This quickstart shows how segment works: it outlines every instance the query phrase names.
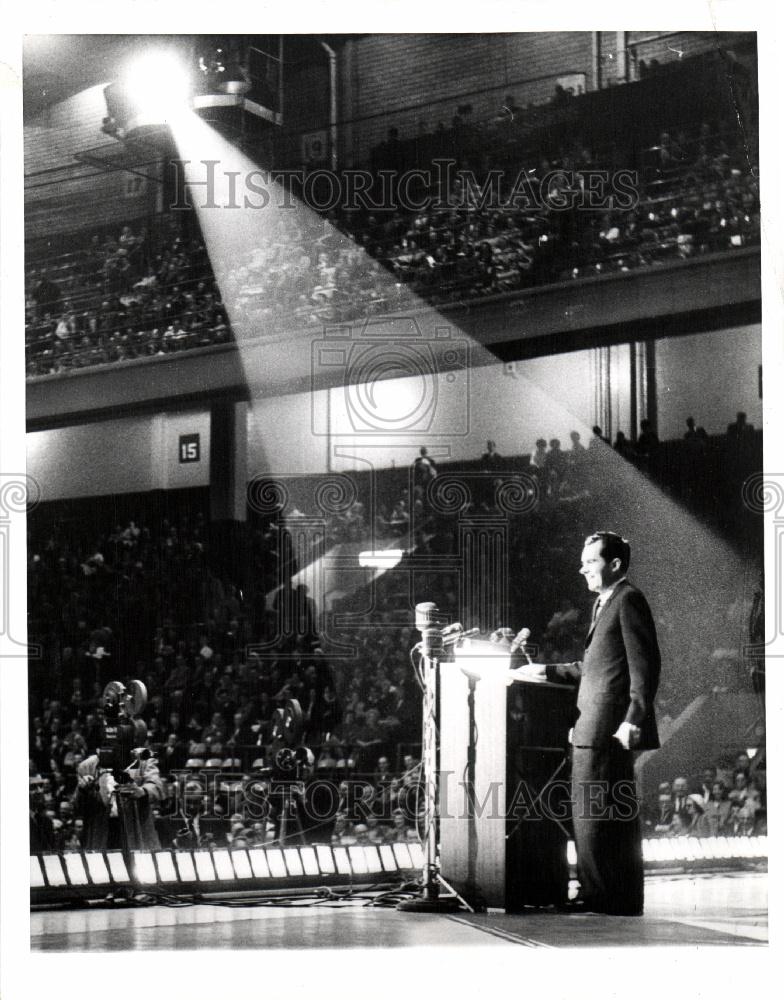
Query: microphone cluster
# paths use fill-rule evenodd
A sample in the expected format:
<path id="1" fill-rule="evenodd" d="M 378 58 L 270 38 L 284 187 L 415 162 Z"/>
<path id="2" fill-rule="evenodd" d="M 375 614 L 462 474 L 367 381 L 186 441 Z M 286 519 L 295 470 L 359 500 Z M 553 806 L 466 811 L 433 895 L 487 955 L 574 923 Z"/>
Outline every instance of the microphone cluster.
<path id="1" fill-rule="evenodd" d="M 480 634 L 480 629 L 476 628 L 465 630 L 463 625 L 457 622 L 441 630 L 441 633 L 443 645 L 454 644 L 466 638 Z"/>

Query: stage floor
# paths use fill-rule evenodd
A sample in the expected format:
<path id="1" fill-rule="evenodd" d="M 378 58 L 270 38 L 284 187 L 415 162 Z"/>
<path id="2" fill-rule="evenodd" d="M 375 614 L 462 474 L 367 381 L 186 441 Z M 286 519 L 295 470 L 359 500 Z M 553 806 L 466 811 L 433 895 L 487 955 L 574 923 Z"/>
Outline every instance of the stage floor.
<path id="1" fill-rule="evenodd" d="M 547 911 L 515 915 L 502 913 L 441 915 L 403 913 L 393 909 L 367 906 L 361 900 L 337 904 L 226 907 L 204 904 L 182 907 L 106 908 L 39 911 L 31 914 L 31 947 L 33 951 L 64 952 L 95 951 L 230 949 L 318 949 L 455 947 L 550 948 L 629 946 L 763 945 L 768 941 L 767 874 L 758 872 L 725 873 L 650 877 L 646 880 L 646 914 L 640 918 L 589 915 L 569 916 Z"/>

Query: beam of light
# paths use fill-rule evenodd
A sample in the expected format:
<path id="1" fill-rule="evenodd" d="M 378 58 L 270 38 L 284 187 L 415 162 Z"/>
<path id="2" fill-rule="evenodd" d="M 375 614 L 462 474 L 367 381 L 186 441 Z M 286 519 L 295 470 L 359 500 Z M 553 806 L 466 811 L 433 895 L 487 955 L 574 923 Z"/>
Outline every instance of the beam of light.
<path id="1" fill-rule="evenodd" d="M 346 411 L 361 400 L 374 438 L 365 425 L 341 445 L 342 455 L 355 448 L 357 462 L 384 465 L 383 448 L 400 441 L 383 435 L 396 429 L 396 421 L 423 411 L 425 382 L 433 394 L 444 393 L 451 377 L 466 377 L 482 366 L 501 366 L 494 355 L 390 274 L 362 247 L 290 193 L 196 115 L 188 111 L 171 120 L 172 134 L 185 167 L 186 180 L 196 182 L 193 199 L 212 266 L 234 333 L 253 407 L 264 408 L 264 385 L 284 369 L 301 379 L 310 359 L 310 349 L 324 338 L 323 324 L 316 318 L 310 328 L 293 332 L 290 315 L 280 307 L 269 281 L 258 292 L 253 285 L 254 272 L 268 275 L 299 267 L 307 283 L 312 258 L 322 246 L 332 252 L 346 250 L 360 273 L 372 271 L 375 288 L 394 313 L 362 326 L 362 321 L 333 325 L 348 328 L 348 344 L 335 337 L 329 343 L 332 359 L 345 375 L 341 387 L 316 394 L 309 385 L 295 399 L 308 412 L 317 396 L 329 396 L 335 424 L 340 406 Z M 594 522 L 585 530 L 612 529 L 632 540 L 631 577 L 647 595 L 656 616 L 667 678 L 672 686 L 698 675 L 708 691 L 713 686 L 710 650 L 730 646 L 735 653 L 738 677 L 745 678 L 742 649 L 746 641 L 746 607 L 753 584 L 745 562 L 726 542 L 611 448 L 601 444 L 595 464 L 600 471 L 601 497 L 581 497 L 573 510 Z M 529 442 L 550 427 L 573 427 L 587 444 L 592 429 L 569 409 L 571 400 L 583 407 L 591 389 L 592 372 L 575 370 L 569 383 L 548 378 L 547 359 L 540 359 L 538 384 L 513 365 L 520 400 L 537 413 L 537 426 L 528 428 Z M 415 367 L 405 352 L 421 360 L 416 342 L 405 336 L 413 314 L 427 337 L 446 327 L 466 344 L 464 362 L 453 372 Z M 365 332 L 355 372 L 346 371 L 346 353 L 356 328 Z M 284 258 L 293 245 L 301 248 L 300 261 Z M 449 455 L 450 424 L 444 419 L 445 453 Z M 494 419 L 514 423 L 513 408 Z M 405 439 L 409 448 L 417 438 L 413 430 Z M 204 160 L 212 164 L 207 186 Z M 523 625 L 526 608 L 515 609 Z M 574 552 L 576 576 L 580 551 Z M 428 440 L 438 440 L 437 432 L 430 431 Z"/>

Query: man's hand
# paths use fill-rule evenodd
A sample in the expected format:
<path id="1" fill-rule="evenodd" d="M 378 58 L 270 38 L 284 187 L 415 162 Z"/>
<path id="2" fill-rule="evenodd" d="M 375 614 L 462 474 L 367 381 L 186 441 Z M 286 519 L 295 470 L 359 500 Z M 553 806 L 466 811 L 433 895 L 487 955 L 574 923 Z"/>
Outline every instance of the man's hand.
<path id="1" fill-rule="evenodd" d="M 125 784 L 118 787 L 118 790 L 123 796 L 137 799 L 146 796 L 146 792 L 143 786 L 138 785 L 134 783 Z"/>
<path id="2" fill-rule="evenodd" d="M 77 780 L 77 784 L 80 789 L 86 789 L 95 783 L 95 776 L 91 774 L 84 774 L 78 776 Z"/>
<path id="3" fill-rule="evenodd" d="M 545 664 L 525 663 L 515 668 L 510 670 L 508 674 L 509 682 L 513 680 L 532 681 L 542 681 L 546 680 L 546 668 Z"/>
<path id="4" fill-rule="evenodd" d="M 624 721 L 620 725 L 614 736 L 621 744 L 625 749 L 630 750 L 636 748 L 639 744 L 641 736 L 641 731 L 639 727 L 630 723 Z"/>

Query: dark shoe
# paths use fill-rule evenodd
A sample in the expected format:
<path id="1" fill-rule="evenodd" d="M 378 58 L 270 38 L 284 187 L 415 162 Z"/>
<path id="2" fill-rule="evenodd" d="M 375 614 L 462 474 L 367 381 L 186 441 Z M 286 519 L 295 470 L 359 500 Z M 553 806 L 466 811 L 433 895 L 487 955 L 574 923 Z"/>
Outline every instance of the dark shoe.
<path id="1" fill-rule="evenodd" d="M 574 915 L 585 914 L 596 912 L 589 904 L 586 900 L 578 898 L 556 905 L 555 910 L 559 913 Z"/>

